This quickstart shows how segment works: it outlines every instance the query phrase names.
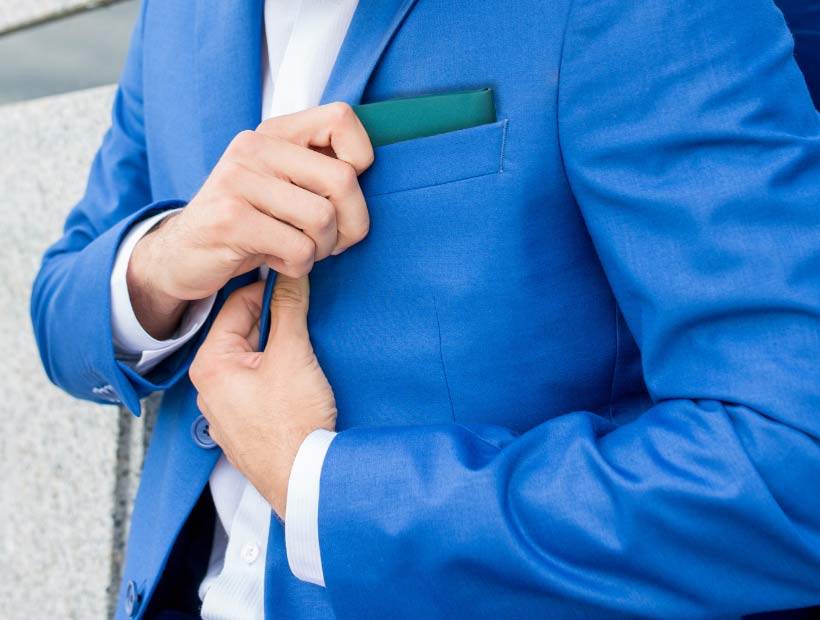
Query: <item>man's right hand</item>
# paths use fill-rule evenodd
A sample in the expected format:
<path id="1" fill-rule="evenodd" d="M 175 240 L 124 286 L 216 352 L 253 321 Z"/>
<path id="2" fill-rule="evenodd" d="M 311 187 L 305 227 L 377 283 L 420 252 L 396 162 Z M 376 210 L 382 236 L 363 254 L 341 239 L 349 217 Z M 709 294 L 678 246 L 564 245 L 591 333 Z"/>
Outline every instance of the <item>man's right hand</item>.
<path id="1" fill-rule="evenodd" d="M 362 124 L 348 104 L 334 103 L 266 120 L 254 131 L 243 131 L 234 138 L 196 196 L 179 214 L 169 217 L 138 243 L 130 259 L 127 275 L 128 288 L 135 314 L 146 331 L 157 339 L 167 339 L 174 331 L 188 301 L 206 298 L 221 288 L 227 281 L 265 263 L 278 272 L 297 278 L 308 273 L 315 261 L 343 251 L 363 239 L 369 230 L 369 215 L 357 177 L 373 162 L 373 149 Z"/>

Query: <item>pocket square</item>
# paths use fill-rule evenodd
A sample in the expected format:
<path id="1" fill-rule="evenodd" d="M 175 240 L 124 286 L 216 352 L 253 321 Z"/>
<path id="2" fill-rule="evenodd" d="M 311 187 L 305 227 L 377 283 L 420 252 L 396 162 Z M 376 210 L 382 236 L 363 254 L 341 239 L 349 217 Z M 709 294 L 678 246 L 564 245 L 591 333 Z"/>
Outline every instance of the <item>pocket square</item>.
<path id="1" fill-rule="evenodd" d="M 496 118 L 492 88 L 393 99 L 353 106 L 355 112 L 363 124 L 374 147 L 381 146 L 410 139 L 423 137 L 495 122 Z"/>

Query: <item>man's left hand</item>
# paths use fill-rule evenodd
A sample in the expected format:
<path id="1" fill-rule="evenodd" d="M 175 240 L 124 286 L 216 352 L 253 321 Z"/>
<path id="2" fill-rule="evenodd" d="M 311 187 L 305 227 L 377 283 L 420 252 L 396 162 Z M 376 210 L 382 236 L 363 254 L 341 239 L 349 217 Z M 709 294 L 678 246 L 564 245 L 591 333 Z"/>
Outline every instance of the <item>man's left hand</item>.
<path id="1" fill-rule="evenodd" d="M 335 430 L 336 410 L 334 395 L 313 351 L 307 328 L 309 289 L 307 276 L 295 279 L 279 274 L 272 299 L 270 336 L 264 353 L 256 351 L 263 287 L 261 282 L 238 290 L 231 295 L 221 310 L 190 368 L 189 375 L 199 393 L 197 403 L 210 425 L 210 434 L 229 460 L 268 501 L 280 517 L 284 519 L 288 480 L 299 447 L 308 434 L 319 428 Z"/>

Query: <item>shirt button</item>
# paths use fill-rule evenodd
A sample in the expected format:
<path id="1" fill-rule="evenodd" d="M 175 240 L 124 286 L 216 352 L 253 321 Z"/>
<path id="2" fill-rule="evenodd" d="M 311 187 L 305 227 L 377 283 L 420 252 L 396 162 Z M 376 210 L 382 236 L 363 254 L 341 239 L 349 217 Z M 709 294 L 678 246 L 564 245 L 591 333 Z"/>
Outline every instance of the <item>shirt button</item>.
<path id="1" fill-rule="evenodd" d="M 242 547 L 240 554 L 243 561 L 250 565 L 254 563 L 258 557 L 260 552 L 259 546 L 255 544 L 247 544 Z"/>
<path id="2" fill-rule="evenodd" d="M 209 434 L 209 424 L 206 418 L 201 415 L 195 419 L 191 427 L 191 435 L 193 440 L 200 448 L 207 449 L 215 448 L 217 444 Z"/>

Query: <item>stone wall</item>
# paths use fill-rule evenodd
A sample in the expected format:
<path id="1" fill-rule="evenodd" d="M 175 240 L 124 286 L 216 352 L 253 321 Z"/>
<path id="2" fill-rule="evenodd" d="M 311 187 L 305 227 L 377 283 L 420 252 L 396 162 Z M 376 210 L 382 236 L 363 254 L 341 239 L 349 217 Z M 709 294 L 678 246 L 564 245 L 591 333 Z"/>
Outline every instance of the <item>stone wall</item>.
<path id="1" fill-rule="evenodd" d="M 23 28 L 44 21 L 58 18 L 95 7 L 111 4 L 118 0 L 1 0 L 0 5 L 0 33 Z"/>
<path id="2" fill-rule="evenodd" d="M 6 620 L 28 620 L 32 618 L 99 619 L 110 617 L 120 571 L 128 518 L 145 444 L 144 423 L 117 409 L 73 400 L 49 383 L 41 367 L 27 313 L 31 286 L 43 250 L 59 236 L 65 216 L 82 194 L 90 161 L 107 126 L 114 88 L 107 87 L 0 107 L 0 249 L 0 391 L 3 395 L 0 440 L 0 615 Z"/>

